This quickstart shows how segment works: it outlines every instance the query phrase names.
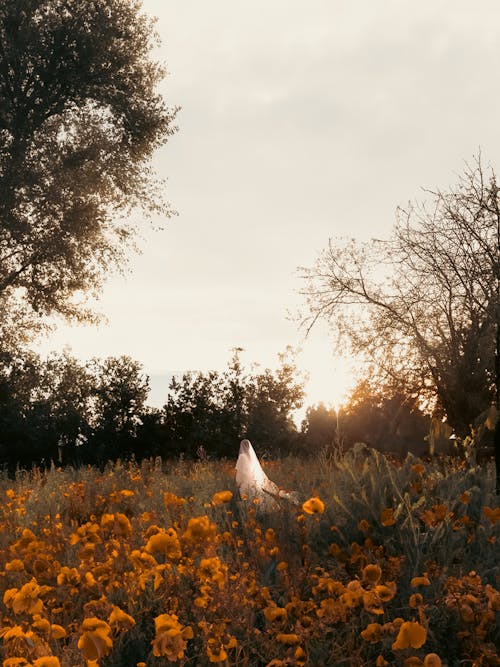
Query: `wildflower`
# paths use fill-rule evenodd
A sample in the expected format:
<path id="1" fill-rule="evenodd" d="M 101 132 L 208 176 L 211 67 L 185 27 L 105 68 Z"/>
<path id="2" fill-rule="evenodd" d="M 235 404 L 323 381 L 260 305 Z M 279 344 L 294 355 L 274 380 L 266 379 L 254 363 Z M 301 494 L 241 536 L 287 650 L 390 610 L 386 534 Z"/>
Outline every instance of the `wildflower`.
<path id="1" fill-rule="evenodd" d="M 129 629 L 135 625 L 135 619 L 117 606 L 113 604 L 113 609 L 110 615 L 108 620 L 111 627 L 117 627 L 125 629 Z"/>
<path id="2" fill-rule="evenodd" d="M 145 551 L 152 554 L 158 553 L 162 553 L 167 557 L 174 560 L 181 558 L 182 554 L 180 542 L 177 536 L 175 529 L 169 527 L 168 531 L 161 529 L 150 537 L 145 547 Z"/>
<path id="3" fill-rule="evenodd" d="M 211 663 L 218 663 L 222 662 L 226 660 L 228 656 L 223 644 L 220 639 L 210 638 L 207 643 L 207 654 Z"/>
<path id="4" fill-rule="evenodd" d="M 418 463 L 411 465 L 411 470 L 416 473 L 416 474 L 421 475 L 425 472 L 425 468 L 422 464 Z"/>
<path id="5" fill-rule="evenodd" d="M 24 570 L 24 564 L 22 560 L 18 559 L 13 559 L 13 560 L 6 563 L 5 567 L 6 571 L 18 572 Z"/>
<path id="6" fill-rule="evenodd" d="M 228 490 L 222 491 L 215 493 L 212 497 L 212 504 L 218 506 L 230 502 L 233 496 L 232 492 Z"/>
<path id="7" fill-rule="evenodd" d="M 412 578 L 410 583 L 412 587 L 416 588 L 417 587 L 425 586 L 429 586 L 431 582 L 430 581 L 427 576 L 423 576 L 419 577 L 416 577 Z"/>
<path id="8" fill-rule="evenodd" d="M 370 623 L 362 632 L 361 630 L 360 636 L 366 641 L 372 643 L 376 643 L 380 641 L 382 632 L 382 626 L 378 623 Z"/>
<path id="9" fill-rule="evenodd" d="M 483 514 L 488 521 L 493 525 L 500 522 L 500 507 L 493 509 L 487 506 L 483 508 Z"/>
<path id="10" fill-rule="evenodd" d="M 205 558 L 200 561 L 200 565 L 198 569 L 198 576 L 203 581 L 212 581 L 217 582 L 220 588 L 222 587 L 225 581 L 227 573 L 227 565 L 223 565 L 218 557 L 217 556 L 210 558 Z"/>
<path id="11" fill-rule="evenodd" d="M 381 511 L 381 524 L 384 526 L 391 526 L 395 524 L 396 520 L 394 516 L 394 510 L 391 508 L 387 508 Z"/>
<path id="12" fill-rule="evenodd" d="M 39 598 L 42 590 L 34 578 L 31 581 L 23 585 L 20 589 L 14 588 L 6 590 L 3 599 L 4 603 L 7 607 L 11 607 L 15 614 L 26 612 L 29 614 L 38 614 L 42 611 L 43 603 Z"/>
<path id="13" fill-rule="evenodd" d="M 424 658 L 423 665 L 425 667 L 441 667 L 442 663 L 441 659 L 438 655 L 434 653 L 429 653 L 431 654 L 427 654 Z"/>
<path id="14" fill-rule="evenodd" d="M 382 655 L 379 655 L 377 658 L 375 663 L 376 667 L 385 667 L 389 664 Z"/>
<path id="15" fill-rule="evenodd" d="M 373 585 L 377 584 L 381 577 L 382 572 L 379 566 L 375 564 L 369 564 L 363 569 L 362 574 L 362 579 L 369 584 Z"/>
<path id="16" fill-rule="evenodd" d="M 280 633 L 276 635 L 276 640 L 280 643 L 286 645 L 294 645 L 300 643 L 300 638 L 297 634 L 293 633 L 286 634 L 284 633 Z"/>
<path id="17" fill-rule="evenodd" d="M 213 538 L 217 532 L 217 528 L 216 524 L 209 521 L 208 516 L 204 515 L 199 517 L 193 517 L 189 519 L 186 530 L 183 535 L 184 539 L 191 541 L 206 541 Z"/>
<path id="18" fill-rule="evenodd" d="M 419 593 L 415 593 L 417 594 L 412 594 L 409 599 L 409 606 L 412 608 L 417 608 L 423 605 L 423 596 Z"/>
<path id="19" fill-rule="evenodd" d="M 302 506 L 302 510 L 306 513 L 311 515 L 316 514 L 322 514 L 325 510 L 324 504 L 320 498 L 316 497 L 313 497 L 308 500 L 304 502 Z"/>
<path id="20" fill-rule="evenodd" d="M 392 649 L 396 650 L 408 648 L 420 648 L 425 642 L 427 638 L 427 630 L 417 622 L 406 621 L 401 624 L 398 635 L 395 642 L 392 645 Z"/>
<path id="21" fill-rule="evenodd" d="M 395 596 L 397 588 L 395 582 L 389 582 L 386 584 L 380 584 L 374 587 L 374 591 L 377 595 L 381 601 L 386 602 L 390 601 Z"/>
<path id="22" fill-rule="evenodd" d="M 357 526 L 360 531 L 365 533 L 369 530 L 370 526 L 369 522 L 365 519 L 361 519 L 358 523 L 358 525 Z"/>
<path id="23" fill-rule="evenodd" d="M 158 657 L 164 656 L 171 661 L 176 661 L 183 658 L 185 649 L 187 645 L 187 639 L 192 639 L 194 635 L 191 627 L 188 626 L 183 628 L 179 622 L 176 614 L 163 614 L 155 618 L 155 624 L 156 634 L 155 639 L 151 641 L 153 648 L 153 655 Z"/>
<path id="24" fill-rule="evenodd" d="M 59 660 L 56 656 L 44 656 L 37 659 L 33 662 L 33 667 L 61 667 Z"/>
<path id="25" fill-rule="evenodd" d="M 77 586 L 80 582 L 80 574 L 76 568 L 71 568 L 63 566 L 57 576 L 57 585 L 68 585 Z"/>
<path id="26" fill-rule="evenodd" d="M 111 628 L 106 622 L 94 617 L 91 617 L 84 620 L 80 628 L 81 636 L 78 642 L 78 647 L 82 652 L 86 660 L 91 661 L 98 661 L 110 652 L 114 641 L 110 637 Z"/>
<path id="27" fill-rule="evenodd" d="M 459 499 L 461 503 L 466 504 L 468 504 L 470 500 L 471 495 L 470 491 L 466 491 L 462 493 Z"/>
<path id="28" fill-rule="evenodd" d="M 186 499 L 178 496 L 175 494 L 168 491 L 164 493 L 164 502 L 166 506 L 175 506 L 179 507 L 184 505 L 186 503 Z"/>
<path id="29" fill-rule="evenodd" d="M 287 612 L 285 608 L 280 607 L 276 606 L 272 606 L 264 608 L 264 614 L 268 622 L 280 621 L 286 621 L 287 616 Z"/>

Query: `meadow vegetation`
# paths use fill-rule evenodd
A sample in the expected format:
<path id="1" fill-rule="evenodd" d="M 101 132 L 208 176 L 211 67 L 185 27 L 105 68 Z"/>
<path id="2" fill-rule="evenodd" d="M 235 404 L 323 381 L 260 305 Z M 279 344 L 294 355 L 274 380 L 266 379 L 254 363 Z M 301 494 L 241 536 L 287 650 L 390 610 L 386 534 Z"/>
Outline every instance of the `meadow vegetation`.
<path id="1" fill-rule="evenodd" d="M 277 512 L 262 513 L 258 504 L 240 500 L 234 483 L 234 461 L 163 462 L 159 459 L 109 465 L 101 472 L 91 467 L 19 471 L 15 479 L 0 478 L 1 657 L 4 667 L 150 667 L 164 665 L 278 667 L 291 665 L 316 667 L 336 665 L 465 666 L 499 665 L 500 619 L 500 510 L 494 491 L 494 466 L 477 467 L 450 460 L 427 462 L 409 456 L 404 463 L 395 463 L 373 450 L 358 447 L 342 456 L 328 451 L 305 463 L 292 457 L 263 463 L 266 471 L 279 485 L 296 489 L 302 498 L 299 507 L 286 504 Z"/>

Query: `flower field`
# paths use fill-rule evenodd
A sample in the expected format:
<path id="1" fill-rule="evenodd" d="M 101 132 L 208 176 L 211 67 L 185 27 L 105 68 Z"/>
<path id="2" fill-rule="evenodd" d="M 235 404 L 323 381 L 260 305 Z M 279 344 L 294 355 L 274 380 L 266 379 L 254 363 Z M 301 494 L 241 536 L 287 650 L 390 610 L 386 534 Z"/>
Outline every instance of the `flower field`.
<path id="1" fill-rule="evenodd" d="M 93 468 L 19 472 L 15 481 L 0 477 L 0 557 L 1 601 L 0 652 L 3 667 L 149 667 L 167 665 L 264 667 L 321 666 L 500 665 L 500 509 L 493 491 L 493 467 L 468 468 L 446 461 L 427 463 L 411 458 L 398 465 L 375 453 L 358 449 L 343 456 L 303 462 L 290 458 L 263 466 L 271 478 L 285 487 L 296 489 L 302 499 L 298 507 L 284 503 L 280 511 L 264 514 L 257 504 L 239 500 L 234 481 L 234 462 L 114 464 L 101 472 Z"/>

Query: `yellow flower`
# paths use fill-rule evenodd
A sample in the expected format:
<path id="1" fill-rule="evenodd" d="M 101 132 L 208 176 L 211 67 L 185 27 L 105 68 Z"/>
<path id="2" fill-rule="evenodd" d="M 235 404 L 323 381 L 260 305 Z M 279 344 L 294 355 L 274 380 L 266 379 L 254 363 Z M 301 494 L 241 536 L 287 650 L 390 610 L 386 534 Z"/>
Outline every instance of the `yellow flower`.
<path id="1" fill-rule="evenodd" d="M 264 609 L 264 615 L 268 622 L 280 621 L 286 621 L 287 615 L 287 610 L 284 608 L 276 606 L 269 606 Z"/>
<path id="2" fill-rule="evenodd" d="M 164 493 L 164 502 L 166 506 L 182 506 L 186 503 L 186 499 L 178 496 L 168 491 Z"/>
<path id="3" fill-rule="evenodd" d="M 20 589 L 14 588 L 6 590 L 3 598 L 4 604 L 12 609 L 15 614 L 21 613 L 25 612 L 29 614 L 39 614 L 43 608 L 43 602 L 38 597 L 42 591 L 35 578 L 23 585 Z"/>
<path id="4" fill-rule="evenodd" d="M 215 505 L 221 505 L 230 502 L 233 496 L 232 492 L 228 490 L 222 491 L 215 493 L 212 497 L 212 503 Z"/>
<path id="5" fill-rule="evenodd" d="M 24 564 L 22 560 L 18 559 L 14 559 L 11 561 L 6 563 L 5 567 L 6 571 L 11 571 L 15 572 L 24 570 Z"/>
<path id="6" fill-rule="evenodd" d="M 210 638 L 207 643 L 207 654 L 211 663 L 219 663 L 224 661 L 227 659 L 228 655 L 222 643 L 219 639 Z"/>
<path id="7" fill-rule="evenodd" d="M 106 622 L 94 617 L 91 617 L 84 620 L 80 628 L 81 636 L 78 642 L 78 647 L 82 652 L 86 660 L 93 661 L 97 661 L 109 653 L 113 645 L 113 641 L 110 637 L 111 628 Z"/>
<path id="8" fill-rule="evenodd" d="M 43 656 L 43 657 L 36 659 L 33 664 L 33 667 L 61 667 L 59 660 L 56 656 Z"/>
<path id="9" fill-rule="evenodd" d="M 125 629 L 129 629 L 135 625 L 135 619 L 117 606 L 113 604 L 113 609 L 110 615 L 108 620 L 110 625 L 113 626 Z"/>
<path id="10" fill-rule="evenodd" d="M 216 556 L 211 558 L 205 558 L 200 561 L 200 565 L 198 569 L 198 576 L 202 582 L 212 581 L 217 582 L 220 588 L 222 587 L 226 579 L 227 569 L 227 565 L 221 563 L 220 559 Z"/>
<path id="11" fill-rule="evenodd" d="M 391 526 L 395 524 L 396 520 L 394 516 L 394 510 L 391 508 L 387 508 L 381 511 L 381 524 L 384 526 Z"/>
<path id="12" fill-rule="evenodd" d="M 431 582 L 430 581 L 427 576 L 423 576 L 419 577 L 416 577 L 412 578 L 410 583 L 412 587 L 416 588 L 417 587 L 425 586 L 429 586 Z"/>
<path id="13" fill-rule="evenodd" d="M 80 583 L 80 574 L 76 568 L 71 568 L 63 566 L 57 576 L 57 585 L 70 585 L 75 586 Z"/>
<path id="14" fill-rule="evenodd" d="M 382 572 L 380 567 L 375 564 L 369 564 L 363 569 L 362 574 L 362 579 L 366 582 L 370 584 L 374 585 L 378 583 L 381 577 Z"/>
<path id="15" fill-rule="evenodd" d="M 381 640 L 382 626 L 378 623 L 370 623 L 362 632 L 361 630 L 360 636 L 366 641 L 372 643 L 376 643 Z"/>
<path id="16" fill-rule="evenodd" d="M 304 502 L 302 506 L 302 510 L 306 513 L 311 515 L 316 514 L 322 514 L 325 510 L 325 506 L 321 499 L 317 497 L 313 497 L 308 500 Z"/>
<path id="17" fill-rule="evenodd" d="M 12 657 L 6 659 L 2 662 L 3 667 L 32 667 L 32 664 L 28 662 L 25 658 Z"/>
<path id="18" fill-rule="evenodd" d="M 412 594 L 409 599 L 409 606 L 412 608 L 417 608 L 423 605 L 423 596 L 419 593 L 415 593 L 417 594 Z"/>
<path id="19" fill-rule="evenodd" d="M 426 642 L 427 636 L 427 630 L 417 622 L 406 621 L 401 624 L 398 635 L 395 642 L 391 645 L 393 650 L 398 650 L 408 648 L 419 648 Z"/>
<path id="20" fill-rule="evenodd" d="M 153 648 L 153 655 L 158 657 L 164 656 L 171 661 L 175 661 L 184 657 L 184 652 L 187 645 L 186 639 L 192 639 L 194 635 L 191 627 L 182 627 L 178 620 L 177 614 L 163 614 L 155 618 L 155 624 L 156 634 L 155 639 L 151 641 Z"/>
<path id="21" fill-rule="evenodd" d="M 487 506 L 483 508 L 483 514 L 488 521 L 493 525 L 500 522 L 500 506 L 494 509 Z"/>
<path id="22" fill-rule="evenodd" d="M 369 530 L 370 526 L 369 522 L 365 519 L 361 519 L 358 523 L 358 529 L 363 532 L 365 533 Z"/>
<path id="23" fill-rule="evenodd" d="M 276 640 L 280 643 L 287 645 L 294 645 L 300 643 L 300 638 L 297 634 L 293 633 L 288 634 L 280 633 L 276 635 Z"/>
<path id="24" fill-rule="evenodd" d="M 207 515 L 197 517 L 193 517 L 189 519 L 187 527 L 183 537 L 189 541 L 198 541 L 198 542 L 210 540 L 214 537 L 217 531 L 217 527 L 215 523 L 210 522 Z"/>
<path id="25" fill-rule="evenodd" d="M 181 558 L 182 554 L 180 542 L 177 536 L 175 529 L 169 527 L 168 532 L 162 529 L 150 537 L 145 547 L 145 551 L 152 554 L 158 553 L 162 553 L 167 557 L 175 560 Z"/>

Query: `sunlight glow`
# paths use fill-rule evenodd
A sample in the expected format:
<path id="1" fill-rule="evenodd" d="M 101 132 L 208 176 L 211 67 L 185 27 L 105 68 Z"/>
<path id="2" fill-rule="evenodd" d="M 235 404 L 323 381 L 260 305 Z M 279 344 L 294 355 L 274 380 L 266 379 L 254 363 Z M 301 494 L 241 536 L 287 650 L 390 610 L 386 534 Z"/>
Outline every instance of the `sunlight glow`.
<path id="1" fill-rule="evenodd" d="M 349 394 L 355 386 L 360 370 L 360 363 L 354 359 L 341 356 L 335 353 L 329 336 L 321 331 L 315 332 L 313 331 L 303 345 L 302 350 L 298 356 L 297 361 L 299 368 L 307 372 L 309 377 L 305 387 L 305 407 L 322 402 L 327 406 L 331 406 L 337 409 L 346 402 Z"/>

